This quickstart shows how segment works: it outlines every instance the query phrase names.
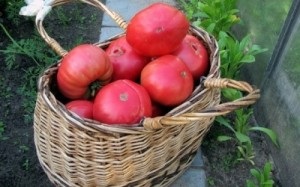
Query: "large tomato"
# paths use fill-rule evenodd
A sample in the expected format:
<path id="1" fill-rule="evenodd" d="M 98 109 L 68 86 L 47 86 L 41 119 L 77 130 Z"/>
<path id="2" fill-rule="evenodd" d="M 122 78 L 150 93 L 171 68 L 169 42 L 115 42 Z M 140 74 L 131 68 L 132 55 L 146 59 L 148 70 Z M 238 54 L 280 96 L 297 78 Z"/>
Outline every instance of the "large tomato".
<path id="1" fill-rule="evenodd" d="M 159 56 L 171 53 L 178 47 L 187 33 L 189 28 L 189 22 L 185 15 L 175 7 L 162 3 L 155 3 L 135 14 L 129 22 L 126 33 L 126 37 L 128 42 L 135 50 L 141 54 L 148 56 Z"/>
<path id="2" fill-rule="evenodd" d="M 58 69 L 57 78 L 58 87 L 61 93 L 66 97 L 70 99 L 79 99 L 84 97 L 89 91 L 89 87 L 93 82 L 98 81 L 102 84 L 109 82 L 113 71 L 113 67 L 108 57 L 104 51 L 100 48 L 91 44 L 83 44 L 74 48 L 70 51 L 64 56 Z"/>
<path id="3" fill-rule="evenodd" d="M 113 41 L 112 42 L 106 50 L 107 55 L 108 55 L 110 60 L 113 65 L 113 70 L 112 81 L 122 79 L 128 79 L 134 81 L 135 81 L 139 80 L 140 74 L 144 66 L 149 62 L 149 58 L 136 53 L 128 43 L 125 36 L 123 36 Z"/>
<path id="4" fill-rule="evenodd" d="M 175 106 L 182 103 L 186 99 L 189 97 L 193 90 L 193 78 L 191 73 L 187 66 L 182 62 L 182 60 L 175 56 L 171 55 L 165 55 L 158 58 L 146 65 L 142 71 L 141 76 L 141 85 L 146 88 L 152 100 L 160 104 L 167 106 Z"/>
<path id="5" fill-rule="evenodd" d="M 84 118 L 92 119 L 93 117 L 93 102 L 86 100 L 75 100 L 71 101 L 66 104 L 66 108 L 81 117 Z"/>
<path id="6" fill-rule="evenodd" d="M 117 80 L 105 86 L 98 92 L 94 101 L 93 115 L 94 119 L 99 121 L 103 123 L 111 124 L 128 125 L 132 125 L 137 123 L 144 117 L 150 117 L 152 113 L 151 99 L 145 88 L 138 84 L 132 81 L 128 80 Z"/>
<path id="7" fill-rule="evenodd" d="M 197 38 L 193 36 L 188 34 L 184 39 L 179 48 L 174 52 L 172 54 L 180 58 L 188 67 L 192 73 L 194 80 L 199 80 L 199 78 L 207 73 L 209 66 L 209 61 L 207 49 L 205 47 L 202 42 L 200 42 Z"/>

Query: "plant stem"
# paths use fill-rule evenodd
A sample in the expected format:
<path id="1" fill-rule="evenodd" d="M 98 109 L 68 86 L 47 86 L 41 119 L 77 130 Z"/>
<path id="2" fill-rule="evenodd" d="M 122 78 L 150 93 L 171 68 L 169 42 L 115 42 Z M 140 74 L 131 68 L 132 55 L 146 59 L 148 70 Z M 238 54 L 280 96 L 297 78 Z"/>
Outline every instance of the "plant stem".
<path id="1" fill-rule="evenodd" d="M 40 65 L 36 59 L 27 51 L 18 44 L 19 43 L 15 41 L 11 36 L 4 26 L 4 25 L 0 23 L 0 26 L 7 36 L 13 43 L 14 45 L 20 49 L 20 51 L 24 52 L 23 53 L 17 52 L 13 52 L 19 54 L 24 54 L 28 56 L 39 66 L 40 66 Z M 0 50 L 0 52 L 5 52 L 5 50 Z"/>

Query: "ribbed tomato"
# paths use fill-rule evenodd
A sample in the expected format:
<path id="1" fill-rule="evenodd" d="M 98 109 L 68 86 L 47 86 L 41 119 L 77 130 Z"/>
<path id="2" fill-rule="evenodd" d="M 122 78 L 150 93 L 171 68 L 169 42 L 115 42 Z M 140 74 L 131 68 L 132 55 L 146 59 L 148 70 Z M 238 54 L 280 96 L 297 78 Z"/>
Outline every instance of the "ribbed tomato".
<path id="1" fill-rule="evenodd" d="M 168 54 L 174 51 L 180 44 L 187 33 L 189 28 L 189 22 L 185 15 L 181 11 L 174 7 L 170 5 L 162 3 L 155 3 L 151 5 L 135 14 L 129 22 L 126 32 L 126 37 L 129 44 L 138 52 L 143 55 L 148 56 L 159 56 Z"/>
<path id="2" fill-rule="evenodd" d="M 83 44 L 74 48 L 70 51 L 64 56 L 58 69 L 57 78 L 58 87 L 61 93 L 66 97 L 70 99 L 78 99 L 83 98 L 89 92 L 89 87 L 93 82 L 98 81 L 102 84 L 108 83 L 111 77 L 113 71 L 113 67 L 108 57 L 104 51 L 100 48 L 91 44 Z"/>
<path id="3" fill-rule="evenodd" d="M 193 85 L 194 83 L 192 75 L 190 71 L 187 66 L 183 63 L 181 59 L 173 55 L 165 55 L 158 58 L 146 65 L 142 71 L 141 76 L 141 85 L 146 88 L 152 100 L 156 102 L 165 106 L 175 106 L 180 104 L 190 96 L 193 90 Z"/>
<path id="4" fill-rule="evenodd" d="M 141 55 L 137 53 L 133 50 L 131 45 L 129 45 L 127 41 L 125 36 L 123 36 L 113 41 L 112 41 L 108 48 L 105 50 L 113 66 L 113 70 L 112 81 L 122 79 L 128 79 L 134 81 L 138 81 L 140 77 L 140 74 L 144 66 L 149 62 L 149 58 Z"/>
<path id="5" fill-rule="evenodd" d="M 145 88 L 138 84 L 130 80 L 117 80 L 105 86 L 98 92 L 94 101 L 93 114 L 94 119 L 107 124 L 131 125 L 138 123 L 144 117 L 150 117 L 152 113 L 151 99 Z"/>

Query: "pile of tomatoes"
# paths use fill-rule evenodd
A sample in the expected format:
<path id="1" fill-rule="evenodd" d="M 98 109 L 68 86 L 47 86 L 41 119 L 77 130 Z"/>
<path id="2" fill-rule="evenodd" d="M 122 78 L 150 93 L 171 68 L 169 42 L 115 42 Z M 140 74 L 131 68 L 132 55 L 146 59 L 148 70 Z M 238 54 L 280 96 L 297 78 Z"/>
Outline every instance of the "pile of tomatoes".
<path id="1" fill-rule="evenodd" d="M 203 43 L 194 36 L 188 33 L 189 27 L 189 22 L 184 14 L 179 10 L 172 6 L 161 3 L 155 3 L 140 11 L 130 20 L 127 28 L 125 34 L 120 36 L 109 44 L 107 48 L 103 49 L 91 44 L 85 44 L 79 45 L 74 48 L 65 56 L 64 56 L 58 69 L 57 80 L 58 87 L 61 94 L 71 101 L 66 104 L 66 108 L 84 118 L 93 119 L 105 124 L 132 125 L 137 124 L 143 117 L 152 117 L 164 114 L 166 108 L 169 109 L 177 106 L 184 102 L 191 94 L 194 88 L 194 84 L 201 76 L 206 75 L 209 68 L 209 60 L 208 53 Z"/>

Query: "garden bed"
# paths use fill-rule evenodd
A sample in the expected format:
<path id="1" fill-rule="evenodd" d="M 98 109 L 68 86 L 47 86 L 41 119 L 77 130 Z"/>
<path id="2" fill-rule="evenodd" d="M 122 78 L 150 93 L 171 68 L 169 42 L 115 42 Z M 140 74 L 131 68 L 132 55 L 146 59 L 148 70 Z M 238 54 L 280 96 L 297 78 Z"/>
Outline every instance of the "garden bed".
<path id="1" fill-rule="evenodd" d="M 10 55 L 16 57 L 13 59 L 8 59 L 9 53 L 0 53 L 0 60 L 2 63 L 0 67 L 0 84 L 1 88 L 0 113 L 0 186 L 44 186 L 42 187 L 52 186 L 46 175 L 40 166 L 36 155 L 33 137 L 33 111 L 35 102 L 36 86 L 37 77 L 42 69 L 39 65 L 51 65 L 42 62 L 38 65 L 27 55 Z M 250 169 L 255 168 L 248 162 L 235 162 L 235 147 L 234 142 L 218 142 L 216 138 L 218 134 L 230 133 L 223 128 L 214 124 L 204 141 L 202 148 L 204 156 L 207 183 L 211 186 L 245 186 L 246 180 L 251 178 Z M 50 35 L 59 40 L 62 45 L 69 49 L 76 44 L 85 42 L 92 43 L 99 39 L 102 14 L 98 10 L 94 9 L 89 6 L 76 5 L 64 6 L 64 7 L 52 13 L 48 20 L 46 17 L 45 25 L 48 30 Z M 33 45 L 41 45 L 40 49 L 45 49 L 45 56 L 51 56 L 51 59 L 58 59 L 41 40 L 37 42 L 29 42 L 37 34 L 34 27 L 34 20 L 30 18 L 18 17 L 12 18 L 8 16 L 12 13 L 5 8 L 1 8 L 0 21 L 14 40 L 24 47 L 28 46 L 29 49 Z M 256 167 L 262 168 L 266 161 L 270 161 L 271 159 L 266 141 L 262 135 L 256 133 L 251 136 L 255 152 L 255 159 Z M 0 50 L 6 50 L 8 46 L 11 46 L 12 42 L 2 28 L 0 31 Z M 280 184 L 275 178 L 276 185 L 280 187 Z M 276 167 L 272 174 L 276 177 Z M 19 48 L 15 46 L 15 52 Z M 252 123 L 256 123 L 253 119 Z"/>

